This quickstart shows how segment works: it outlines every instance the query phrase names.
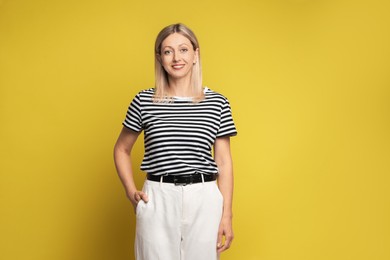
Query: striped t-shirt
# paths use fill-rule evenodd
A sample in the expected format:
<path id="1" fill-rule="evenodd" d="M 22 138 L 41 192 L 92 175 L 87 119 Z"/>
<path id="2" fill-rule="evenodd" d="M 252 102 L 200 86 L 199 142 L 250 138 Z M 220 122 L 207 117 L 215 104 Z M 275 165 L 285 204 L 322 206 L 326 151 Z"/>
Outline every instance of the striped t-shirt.
<path id="1" fill-rule="evenodd" d="M 192 103 L 191 98 L 174 97 L 172 103 L 154 103 L 152 99 L 155 89 L 149 89 L 140 91 L 134 98 L 130 104 L 123 125 L 129 129 L 138 132 L 144 130 L 144 142 L 145 154 L 140 168 L 149 174 L 158 175 L 175 175 L 192 174 L 196 172 L 201 172 L 205 174 L 217 174 L 218 170 L 217 166 L 212 156 L 211 150 L 216 138 L 224 136 L 235 136 L 237 132 L 232 117 L 230 105 L 227 99 L 222 95 L 207 88 L 204 89 L 205 99 L 198 103 Z"/>

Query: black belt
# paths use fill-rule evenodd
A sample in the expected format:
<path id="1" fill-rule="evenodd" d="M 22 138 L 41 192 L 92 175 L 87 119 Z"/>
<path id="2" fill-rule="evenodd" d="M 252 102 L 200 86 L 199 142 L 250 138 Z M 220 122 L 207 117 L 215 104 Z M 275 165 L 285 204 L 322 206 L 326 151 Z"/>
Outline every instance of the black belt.
<path id="1" fill-rule="evenodd" d="M 184 185 L 202 182 L 202 178 L 201 174 L 190 174 L 177 176 L 171 175 L 155 175 L 147 174 L 147 179 L 153 181 L 159 182 L 161 181 L 165 183 L 173 183 L 176 185 Z M 206 182 L 213 181 L 217 179 L 217 175 L 215 174 L 209 175 L 203 174 L 203 178 L 204 182 Z"/>

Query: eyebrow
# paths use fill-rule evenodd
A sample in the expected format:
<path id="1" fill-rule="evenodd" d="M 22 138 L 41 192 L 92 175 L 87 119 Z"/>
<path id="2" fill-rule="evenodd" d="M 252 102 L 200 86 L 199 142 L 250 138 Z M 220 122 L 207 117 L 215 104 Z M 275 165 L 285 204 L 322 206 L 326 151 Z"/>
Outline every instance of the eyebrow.
<path id="1" fill-rule="evenodd" d="M 185 43 L 181 43 L 181 44 L 178 45 L 180 46 L 184 45 L 188 46 L 189 45 Z M 169 47 L 170 48 L 174 48 L 171 46 L 163 46 L 163 48 Z"/>

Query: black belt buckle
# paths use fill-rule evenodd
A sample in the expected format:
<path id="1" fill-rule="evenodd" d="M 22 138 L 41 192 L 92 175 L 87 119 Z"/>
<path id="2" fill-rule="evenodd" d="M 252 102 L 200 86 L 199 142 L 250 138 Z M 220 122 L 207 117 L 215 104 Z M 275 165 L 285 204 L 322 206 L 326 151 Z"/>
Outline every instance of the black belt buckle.
<path id="1" fill-rule="evenodd" d="M 193 175 L 188 175 L 190 176 L 174 176 L 174 179 L 173 180 L 175 185 L 178 186 L 186 186 L 188 184 L 192 184 L 193 182 Z"/>

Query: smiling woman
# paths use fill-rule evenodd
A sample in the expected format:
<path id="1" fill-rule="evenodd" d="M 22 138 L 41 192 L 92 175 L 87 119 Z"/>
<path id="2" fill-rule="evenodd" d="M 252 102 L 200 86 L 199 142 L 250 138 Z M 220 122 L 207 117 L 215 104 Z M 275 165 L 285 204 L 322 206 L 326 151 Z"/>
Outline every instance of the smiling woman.
<path id="1" fill-rule="evenodd" d="M 168 96 L 185 96 L 193 97 L 195 102 L 199 101 L 204 98 L 202 87 L 202 75 L 200 55 L 199 44 L 195 34 L 187 27 L 182 24 L 175 24 L 166 27 L 161 31 L 157 37 L 155 45 L 155 78 L 156 92 L 154 97 L 156 101 L 163 101 L 170 98 Z M 186 88 L 180 87 L 181 86 L 186 86 Z"/>
<path id="2" fill-rule="evenodd" d="M 196 60 L 198 55 L 198 48 L 194 51 L 192 48 L 191 42 L 185 37 L 177 33 L 174 33 L 167 37 L 164 41 L 162 45 L 162 52 L 158 56 L 161 63 L 168 75 L 169 81 L 169 87 L 170 95 L 185 95 L 191 91 L 184 89 L 180 88 L 180 85 L 190 86 L 190 82 L 188 82 L 191 78 L 192 66 L 196 64 Z M 180 94 L 176 93 L 180 91 Z"/>
<path id="3" fill-rule="evenodd" d="M 133 205 L 136 213 L 136 227 L 135 254 L 137 260 L 152 260 L 159 259 L 180 260 L 219 259 L 219 254 L 229 248 L 233 238 L 232 217 L 233 174 L 230 147 L 230 137 L 237 134 L 228 100 L 222 95 L 202 86 L 202 79 L 198 41 L 192 31 L 182 24 L 174 24 L 163 29 L 157 37 L 155 52 L 156 88 L 140 91 L 131 102 L 124 121 L 122 130 L 114 149 L 115 162 L 119 176 L 126 190 L 127 196 Z M 144 130 L 144 138 L 145 154 L 140 168 L 148 174 L 141 192 L 134 184 L 131 162 L 129 158 L 133 146 L 142 130 Z M 214 158 L 211 151 L 214 146 Z"/>

